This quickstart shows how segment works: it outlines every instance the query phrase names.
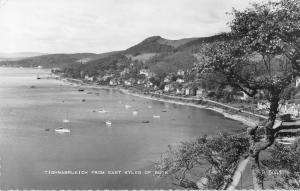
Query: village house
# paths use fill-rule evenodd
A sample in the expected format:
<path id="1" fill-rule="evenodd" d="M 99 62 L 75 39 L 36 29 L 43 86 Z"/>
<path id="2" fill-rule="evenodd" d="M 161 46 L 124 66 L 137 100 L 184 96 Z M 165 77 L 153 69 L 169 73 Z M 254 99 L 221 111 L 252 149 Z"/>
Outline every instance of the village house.
<path id="1" fill-rule="evenodd" d="M 186 87 L 185 90 L 185 95 L 194 96 L 196 95 L 196 90 L 198 89 L 191 87 Z"/>
<path id="2" fill-rule="evenodd" d="M 171 82 L 172 76 L 169 75 L 164 78 L 164 82 L 167 83 Z"/>
<path id="3" fill-rule="evenodd" d="M 300 115 L 300 104 L 292 103 L 286 103 L 282 105 L 281 104 L 279 111 L 280 113 L 285 114 L 290 114 L 294 117 L 299 117 Z"/>
<path id="4" fill-rule="evenodd" d="M 124 85 L 129 86 L 135 85 L 133 84 L 136 82 L 134 78 L 130 78 L 130 79 L 124 81 Z"/>
<path id="5" fill-rule="evenodd" d="M 125 68 L 124 70 L 120 72 L 120 76 L 124 77 L 124 76 L 130 72 L 129 68 Z"/>
<path id="6" fill-rule="evenodd" d="M 150 75 L 150 70 L 148 69 L 141 69 L 139 73 L 139 74 L 144 75 L 146 76 L 144 77 L 149 77 Z"/>
<path id="7" fill-rule="evenodd" d="M 149 81 L 148 80 L 145 84 L 145 87 L 148 88 L 149 88 L 153 86 L 153 83 Z"/>
<path id="8" fill-rule="evenodd" d="M 176 90 L 175 94 L 180 95 L 184 94 L 185 93 L 185 89 L 183 88 L 176 88 Z"/>
<path id="9" fill-rule="evenodd" d="M 179 78 L 175 81 L 179 83 L 184 83 L 186 81 L 183 79 Z"/>
<path id="10" fill-rule="evenodd" d="M 175 88 L 174 84 L 167 84 L 166 86 L 165 84 L 164 91 L 165 92 L 170 92 L 175 90 Z"/>
<path id="11" fill-rule="evenodd" d="M 203 88 L 198 88 L 196 92 L 196 96 L 201 97 L 202 97 L 205 91 Z"/>
<path id="12" fill-rule="evenodd" d="M 109 81 L 109 85 L 113 86 L 118 85 L 118 80 L 114 78 Z"/>
<path id="13" fill-rule="evenodd" d="M 137 82 L 138 85 L 145 84 L 147 82 L 143 79 L 138 79 Z"/>
<path id="14" fill-rule="evenodd" d="M 270 107 L 270 102 L 266 101 L 259 101 L 257 104 L 257 110 L 263 110 L 271 108 Z"/>
<path id="15" fill-rule="evenodd" d="M 300 84 L 300 77 L 297 77 L 296 80 L 296 86 L 297 88 Z"/>
<path id="16" fill-rule="evenodd" d="M 94 77 L 93 76 L 89 76 L 87 73 L 84 78 L 86 81 L 94 81 Z"/>
<path id="17" fill-rule="evenodd" d="M 247 100 L 249 97 L 245 92 L 241 91 L 240 91 L 235 94 L 237 95 L 234 95 L 235 99 L 243 100 Z"/>
<path id="18" fill-rule="evenodd" d="M 185 72 L 184 70 L 180 69 L 177 71 L 177 75 L 184 76 Z"/>

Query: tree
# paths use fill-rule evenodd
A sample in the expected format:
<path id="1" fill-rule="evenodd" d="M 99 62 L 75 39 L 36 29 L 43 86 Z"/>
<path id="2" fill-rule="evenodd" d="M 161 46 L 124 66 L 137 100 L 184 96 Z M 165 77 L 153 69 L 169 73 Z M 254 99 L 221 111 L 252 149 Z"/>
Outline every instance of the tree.
<path id="1" fill-rule="evenodd" d="M 221 41 L 213 43 L 205 48 L 202 53 L 204 62 L 195 66 L 200 73 L 213 72 L 217 72 L 222 74 L 225 78 L 227 83 L 234 87 L 239 89 L 252 97 L 256 95 L 259 91 L 264 91 L 266 98 L 270 103 L 268 119 L 263 127 L 264 131 L 264 139 L 259 138 L 258 126 L 248 129 L 250 146 L 249 153 L 251 157 L 259 188 L 263 188 L 263 178 L 259 158 L 259 153 L 273 144 L 276 138 L 277 132 L 283 128 L 281 124 L 276 122 L 276 118 L 280 102 L 284 101 L 285 90 L 292 81 L 294 77 L 300 74 L 300 67 L 298 61 L 300 57 L 300 49 L 299 45 L 300 33 L 300 6 L 298 0 L 282 0 L 278 2 L 270 2 L 259 4 L 253 4 L 252 7 L 242 11 L 233 10 L 232 14 L 234 18 L 230 24 L 231 29 L 230 40 Z"/>
<path id="2" fill-rule="evenodd" d="M 183 142 L 175 149 L 170 146 L 168 151 L 162 157 L 157 166 L 158 170 L 161 170 L 167 172 L 168 176 L 172 178 L 173 184 L 182 187 L 190 189 L 225 189 L 231 181 L 231 177 L 238 164 L 240 157 L 248 151 L 249 143 L 247 137 L 237 136 L 230 136 L 225 134 L 221 134 L 213 137 L 204 136 L 199 138 L 195 141 L 187 142 Z M 207 169 L 202 167 L 207 166 Z M 201 181 L 198 180 L 202 177 Z"/>
<path id="3" fill-rule="evenodd" d="M 275 144 L 273 148 L 270 149 L 271 156 L 269 160 L 263 160 L 262 163 L 266 166 L 267 166 L 271 173 L 265 172 L 272 175 L 275 181 L 275 185 L 273 185 L 273 187 L 281 189 L 288 189 L 299 190 L 300 188 L 300 146 L 299 141 L 298 141 L 293 144 L 289 146 L 284 146 L 279 144 Z"/>

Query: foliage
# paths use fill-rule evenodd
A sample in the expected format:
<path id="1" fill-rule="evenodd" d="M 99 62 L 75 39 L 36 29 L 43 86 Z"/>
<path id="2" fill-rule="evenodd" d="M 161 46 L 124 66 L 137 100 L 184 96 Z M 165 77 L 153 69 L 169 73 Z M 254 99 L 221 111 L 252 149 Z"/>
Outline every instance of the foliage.
<path id="1" fill-rule="evenodd" d="M 276 189 L 290 189 L 299 190 L 300 188 L 300 142 L 299 140 L 289 146 L 280 144 L 274 144 L 274 146 L 269 150 L 270 154 L 270 157 L 266 160 L 262 161 L 263 164 L 266 165 L 272 174 L 275 185 L 272 186 Z"/>
<path id="2" fill-rule="evenodd" d="M 167 172 L 169 177 L 172 177 L 174 184 L 186 188 L 190 188 L 197 189 L 199 184 L 200 176 L 206 180 L 207 180 L 204 184 L 202 189 L 224 189 L 227 184 L 231 182 L 230 178 L 237 165 L 241 155 L 245 154 L 248 151 L 249 143 L 246 137 L 236 136 L 232 136 L 225 134 L 221 134 L 214 137 L 203 136 L 195 141 L 189 142 L 183 142 L 175 148 L 169 146 L 169 150 L 165 154 L 158 163 L 157 168 L 160 170 Z"/>

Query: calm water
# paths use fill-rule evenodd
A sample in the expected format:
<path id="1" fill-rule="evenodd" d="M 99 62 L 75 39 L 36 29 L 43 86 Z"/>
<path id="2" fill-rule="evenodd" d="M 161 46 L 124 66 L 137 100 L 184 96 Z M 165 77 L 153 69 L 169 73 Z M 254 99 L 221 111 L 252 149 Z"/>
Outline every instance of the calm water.
<path id="1" fill-rule="evenodd" d="M 48 71 L 36 69 L 22 69 L 0 68 L 0 144 L 1 170 L 0 182 L 1 189 L 148 189 L 173 188 L 170 184 L 151 175 L 124 175 L 125 170 L 153 170 L 153 164 L 167 148 L 169 144 L 173 145 L 181 141 L 192 140 L 203 134 L 215 134 L 219 131 L 239 132 L 241 124 L 225 118 L 221 115 L 212 111 L 156 101 L 148 100 L 123 94 L 113 90 L 87 90 L 78 93 L 78 88 L 57 80 L 37 80 L 35 76 L 49 73 Z M 88 172 L 88 174 L 80 175 L 50 175 L 44 172 L 50 170 L 68 170 L 72 171 L 79 170 Z M 63 135 L 55 133 L 54 128 L 65 127 L 71 129 L 71 133 Z M 116 175 L 108 175 L 107 171 L 123 171 Z M 105 171 L 106 174 L 92 174 L 92 171 Z M 108 128 L 104 122 L 108 120 L 112 122 L 112 126 Z M 98 113 L 98 109 L 106 109 L 108 113 Z M 66 118 L 71 122 L 66 124 L 62 122 Z M 153 115 L 159 115 L 161 119 L 152 117 Z M 131 105 L 130 109 L 124 106 Z M 141 123 L 148 120 L 150 123 Z M 135 110 L 137 115 L 132 114 Z"/>

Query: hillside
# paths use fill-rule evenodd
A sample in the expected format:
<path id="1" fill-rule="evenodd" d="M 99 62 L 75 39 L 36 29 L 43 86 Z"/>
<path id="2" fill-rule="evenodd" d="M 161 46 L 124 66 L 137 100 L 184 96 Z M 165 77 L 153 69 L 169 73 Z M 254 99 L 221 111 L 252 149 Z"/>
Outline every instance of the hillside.
<path id="1" fill-rule="evenodd" d="M 82 64 L 92 60 L 99 59 L 115 54 L 120 53 L 117 51 L 115 52 L 111 52 L 100 54 L 86 53 L 66 54 L 49 54 L 21 59 L 13 60 L 7 60 L 0 62 L 0 65 L 12 66 L 14 67 L 18 66 L 27 67 L 34 67 L 41 66 L 45 68 L 62 67 L 63 67 L 70 64 L 80 63 Z"/>
<path id="2" fill-rule="evenodd" d="M 194 63 L 197 61 L 193 53 L 195 52 L 204 45 L 219 40 L 223 40 L 227 38 L 226 34 L 220 34 L 209 37 L 197 38 L 187 38 L 176 40 L 170 40 L 157 36 L 152 36 L 133 46 L 123 51 L 118 51 L 99 54 L 88 53 L 68 54 L 50 54 L 32 57 L 19 60 L 9 61 L 4 61 L 0 62 L 0 65 L 12 66 L 33 67 L 41 66 L 47 68 L 52 68 L 56 67 L 65 68 L 66 73 L 71 71 L 72 75 L 78 76 L 80 71 L 84 71 L 90 74 L 99 74 L 100 71 L 107 70 L 122 69 L 131 62 L 142 63 L 152 71 L 156 73 L 165 73 L 174 72 L 180 69 L 188 70 L 192 68 Z"/>

